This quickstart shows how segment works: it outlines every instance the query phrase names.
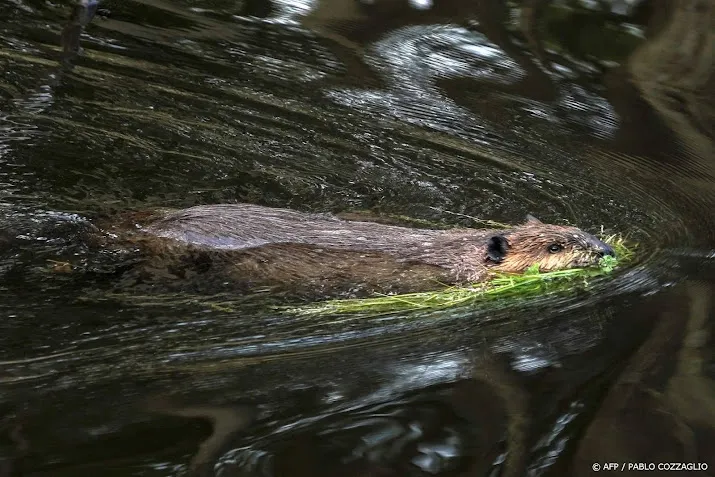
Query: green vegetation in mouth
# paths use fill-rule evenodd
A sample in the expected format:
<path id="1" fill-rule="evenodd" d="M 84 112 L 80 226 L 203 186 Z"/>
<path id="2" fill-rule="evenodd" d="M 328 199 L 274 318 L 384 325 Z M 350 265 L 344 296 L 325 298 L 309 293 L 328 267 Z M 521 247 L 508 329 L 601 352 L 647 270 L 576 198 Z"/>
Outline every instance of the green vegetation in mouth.
<path id="1" fill-rule="evenodd" d="M 344 299 L 330 300 L 291 309 L 290 312 L 306 315 L 342 314 L 358 313 L 381 314 L 418 310 L 440 309 L 498 299 L 506 299 L 523 298 L 548 292 L 566 289 L 576 280 L 580 279 L 582 284 L 588 285 L 588 278 L 610 273 L 619 265 L 632 260 L 637 244 L 628 243 L 621 235 L 609 235 L 601 239 L 615 250 L 616 256 L 606 256 L 600 259 L 598 267 L 568 269 L 549 272 L 540 272 L 535 264 L 522 274 L 498 274 L 486 282 L 469 285 L 449 287 L 434 291 L 391 295 L 384 295 L 361 299 Z"/>

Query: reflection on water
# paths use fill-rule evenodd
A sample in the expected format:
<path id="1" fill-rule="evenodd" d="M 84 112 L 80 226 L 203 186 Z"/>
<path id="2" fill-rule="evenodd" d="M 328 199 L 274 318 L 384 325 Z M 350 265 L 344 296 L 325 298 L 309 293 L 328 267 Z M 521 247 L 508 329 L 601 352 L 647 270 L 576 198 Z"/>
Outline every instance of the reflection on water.
<path id="1" fill-rule="evenodd" d="M 715 467 L 713 331 L 715 166 L 713 162 L 713 67 L 715 2 L 697 0 L 461 2 L 231 0 L 51 3 L 21 0 L 0 4 L 0 463 L 0 475 L 459 476 L 587 475 L 595 462 L 682 462 Z M 285 313 L 286 305 L 325 298 L 326 290 L 296 293 L 266 288 L 241 290 L 216 280 L 187 280 L 158 268 L 152 280 L 136 280 L 134 251 L 88 240 L 88 233 L 149 209 L 226 202 L 246 202 L 297 209 L 411 217 L 446 226 L 475 226 L 470 217 L 516 223 L 530 212 L 549 222 L 574 224 L 586 230 L 625 233 L 640 244 L 638 260 L 627 269 L 593 282 L 582 292 L 484 308 L 378 316 L 308 318 Z"/>

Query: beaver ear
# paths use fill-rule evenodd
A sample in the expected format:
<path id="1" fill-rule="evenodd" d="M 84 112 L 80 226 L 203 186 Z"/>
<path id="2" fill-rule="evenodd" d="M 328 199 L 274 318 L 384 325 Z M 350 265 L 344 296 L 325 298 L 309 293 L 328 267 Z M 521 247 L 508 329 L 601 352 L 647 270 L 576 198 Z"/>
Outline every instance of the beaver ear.
<path id="1" fill-rule="evenodd" d="M 534 216 L 531 214 L 527 214 L 526 219 L 526 223 L 529 224 L 542 224 L 542 222 Z"/>
<path id="2" fill-rule="evenodd" d="M 487 255 L 489 259 L 499 264 L 504 258 L 507 253 L 509 246 L 507 239 L 502 235 L 495 235 L 489 238 L 487 246 Z"/>

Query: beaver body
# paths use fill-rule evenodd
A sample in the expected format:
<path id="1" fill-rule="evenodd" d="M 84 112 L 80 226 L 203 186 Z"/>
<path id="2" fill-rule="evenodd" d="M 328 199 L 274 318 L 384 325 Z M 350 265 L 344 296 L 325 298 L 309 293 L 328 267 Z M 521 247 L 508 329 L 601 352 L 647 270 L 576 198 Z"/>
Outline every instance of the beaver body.
<path id="1" fill-rule="evenodd" d="M 403 281 L 407 288 L 424 288 L 418 284 L 434 286 L 436 281 L 444 283 L 477 282 L 487 279 L 490 270 L 519 273 L 538 262 L 542 271 L 595 265 L 603 255 L 613 255 L 613 250 L 597 238 L 577 228 L 546 224 L 531 218 L 524 224 L 501 230 L 473 229 L 457 229 L 441 230 L 411 228 L 367 222 L 341 220 L 329 214 L 316 214 L 245 204 L 222 204 L 193 207 L 163 214 L 139 228 L 139 238 L 156 254 L 172 251 L 188 251 L 205 256 L 221 256 L 232 274 L 253 278 L 263 278 L 270 281 L 339 280 L 366 282 Z"/>

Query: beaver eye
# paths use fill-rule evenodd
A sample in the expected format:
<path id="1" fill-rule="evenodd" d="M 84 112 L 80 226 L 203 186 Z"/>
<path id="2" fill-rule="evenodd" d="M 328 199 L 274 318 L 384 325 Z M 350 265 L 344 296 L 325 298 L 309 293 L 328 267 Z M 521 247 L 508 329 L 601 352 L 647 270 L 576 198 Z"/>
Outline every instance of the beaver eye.
<path id="1" fill-rule="evenodd" d="M 556 253 L 562 250 L 563 250 L 563 246 L 559 244 L 555 243 L 550 245 L 549 244 L 548 251 L 551 253 Z"/>

